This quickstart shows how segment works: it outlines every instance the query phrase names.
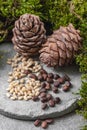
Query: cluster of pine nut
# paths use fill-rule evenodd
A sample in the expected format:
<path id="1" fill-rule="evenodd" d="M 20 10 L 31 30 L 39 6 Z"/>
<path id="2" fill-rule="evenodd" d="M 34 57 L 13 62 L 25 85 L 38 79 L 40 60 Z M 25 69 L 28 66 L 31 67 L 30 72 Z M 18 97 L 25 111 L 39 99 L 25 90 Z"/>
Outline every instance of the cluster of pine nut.
<path id="1" fill-rule="evenodd" d="M 41 69 L 41 65 L 36 61 L 35 61 L 31 58 L 27 58 L 23 57 L 17 53 L 12 59 L 8 59 L 7 61 L 7 65 L 8 64 L 12 66 L 12 72 L 10 72 L 8 73 L 9 77 L 8 79 L 9 85 L 9 87 L 5 90 L 7 90 L 7 94 L 6 92 L 7 97 L 8 97 L 13 100 L 28 100 L 34 97 L 39 95 L 40 88 L 41 84 L 40 81 L 33 79 L 29 77 L 30 73 L 34 73 L 38 74 L 39 70 Z"/>

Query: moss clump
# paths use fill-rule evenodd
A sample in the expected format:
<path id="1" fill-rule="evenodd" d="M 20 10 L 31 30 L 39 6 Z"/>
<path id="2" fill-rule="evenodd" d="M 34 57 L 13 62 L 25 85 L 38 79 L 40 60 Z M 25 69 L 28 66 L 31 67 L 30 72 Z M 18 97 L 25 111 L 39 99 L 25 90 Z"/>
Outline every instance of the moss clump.
<path id="1" fill-rule="evenodd" d="M 39 11 L 41 7 L 40 0 L 0 0 L 0 42 L 4 41 L 6 38 L 7 40 L 8 34 L 9 36 L 13 34 L 12 33 L 11 31 L 14 25 L 14 21 L 17 19 L 18 19 L 19 16 L 25 13 L 29 13 L 39 15 L 40 17 L 41 13 L 40 11 Z M 11 39 L 12 38 L 8 39 L 11 40 Z"/>
<path id="2" fill-rule="evenodd" d="M 86 120 L 87 118 L 87 45 L 79 56 L 77 56 L 77 62 L 80 66 L 80 70 L 82 73 L 82 86 L 79 92 L 79 93 L 81 97 L 81 99 L 78 103 L 79 107 L 80 105 L 80 110 L 78 110 L 78 114 L 79 112 Z M 87 126 L 86 125 L 83 129 L 83 130 L 87 130 Z"/>
<path id="3" fill-rule="evenodd" d="M 51 30 L 58 29 L 60 25 L 64 26 L 65 24 L 65 26 L 69 24 L 70 22 L 74 24 L 75 27 L 81 30 L 81 33 L 84 39 L 87 41 L 86 39 L 87 27 L 86 16 L 87 18 L 87 4 L 86 0 L 0 0 L 0 22 L 4 23 L 3 24 L 1 29 L 0 27 L 0 33 L 3 27 L 3 31 L 8 34 L 8 32 L 11 32 L 11 30 L 14 24 L 14 21 L 21 15 L 25 13 L 29 13 L 39 15 L 41 19 L 42 19 L 46 26 L 48 32 L 53 31 Z M 0 40 L 0 41 L 4 41 L 4 40 L 6 37 L 1 35 Z M 4 35 L 4 33 L 2 34 Z"/>

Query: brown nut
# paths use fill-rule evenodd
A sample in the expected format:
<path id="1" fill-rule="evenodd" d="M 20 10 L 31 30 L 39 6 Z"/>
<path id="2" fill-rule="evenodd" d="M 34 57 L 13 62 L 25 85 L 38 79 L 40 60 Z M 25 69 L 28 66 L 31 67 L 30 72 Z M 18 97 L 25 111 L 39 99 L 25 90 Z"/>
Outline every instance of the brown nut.
<path id="1" fill-rule="evenodd" d="M 60 82 L 56 80 L 55 82 L 54 80 L 54 85 L 55 87 L 59 87 L 60 83 Z"/>
<path id="2" fill-rule="evenodd" d="M 55 106 L 55 102 L 52 98 L 50 101 L 49 99 L 49 103 L 48 101 L 50 107 L 54 107 Z"/>
<path id="3" fill-rule="evenodd" d="M 33 99 L 31 100 L 35 101 L 39 100 L 38 96 L 35 96 L 31 98 Z"/>
<path id="4" fill-rule="evenodd" d="M 35 126 L 40 126 L 41 122 L 41 120 L 37 119 L 34 123 Z"/>
<path id="5" fill-rule="evenodd" d="M 43 103 L 41 107 L 43 110 L 47 108 L 47 104 L 45 103 Z"/>
<path id="6" fill-rule="evenodd" d="M 24 70 L 24 74 L 28 75 L 29 74 L 33 71 L 29 70 Z"/>
<path id="7" fill-rule="evenodd" d="M 45 88 L 46 87 L 46 83 L 44 81 L 41 85 L 41 88 Z"/>
<path id="8" fill-rule="evenodd" d="M 65 84 L 67 87 L 70 87 L 71 85 L 70 81 L 66 81 Z"/>
<path id="9" fill-rule="evenodd" d="M 42 75 L 40 73 L 38 76 L 38 80 L 41 81 L 43 81 L 44 80 Z"/>
<path id="10" fill-rule="evenodd" d="M 47 78 L 47 74 L 45 73 L 43 74 L 42 75 L 42 76 L 44 80 L 45 82 Z"/>
<path id="11" fill-rule="evenodd" d="M 58 93 L 58 88 L 57 87 L 53 87 L 52 90 L 54 93 Z"/>
<path id="12" fill-rule="evenodd" d="M 48 76 L 46 81 L 49 83 L 53 83 L 53 79 L 52 78 L 48 78 Z"/>
<path id="13" fill-rule="evenodd" d="M 43 121 L 41 125 L 41 127 L 45 129 L 46 127 L 47 129 L 48 125 L 46 121 Z"/>
<path id="14" fill-rule="evenodd" d="M 69 87 L 65 85 L 64 85 L 62 89 L 65 93 L 66 92 L 69 90 Z"/>
<path id="15" fill-rule="evenodd" d="M 46 97 L 46 93 L 45 92 L 41 92 L 43 93 L 40 93 L 40 98 Z"/>
<path id="16" fill-rule="evenodd" d="M 54 74 L 54 78 L 55 80 L 61 77 L 57 74 Z"/>
<path id="17" fill-rule="evenodd" d="M 46 70 L 42 69 L 40 71 L 41 74 L 47 74 Z"/>
<path id="18" fill-rule="evenodd" d="M 49 124 L 53 123 L 54 121 L 54 119 L 50 118 L 45 120 L 47 121 L 46 122 Z"/>
<path id="19" fill-rule="evenodd" d="M 29 77 L 34 79 L 37 80 L 37 76 L 34 74 L 30 74 Z"/>
<path id="20" fill-rule="evenodd" d="M 47 96 L 46 96 L 48 101 L 53 98 L 51 94 L 47 94 Z"/>
<path id="21" fill-rule="evenodd" d="M 48 78 L 53 78 L 54 77 L 53 73 L 48 73 Z"/>
<path id="22" fill-rule="evenodd" d="M 56 97 L 54 100 L 57 105 L 61 100 L 59 97 Z"/>
<path id="23" fill-rule="evenodd" d="M 41 90 L 40 88 L 40 93 L 45 92 L 47 91 L 45 90 L 47 89 L 43 88 Z"/>
<path id="24" fill-rule="evenodd" d="M 57 81 L 61 84 L 63 84 L 65 81 L 66 80 L 62 77 L 58 78 Z"/>
<path id="25" fill-rule="evenodd" d="M 46 97 L 42 97 L 44 98 L 41 98 L 41 101 L 42 103 L 47 102 L 47 98 Z"/>
<path id="26" fill-rule="evenodd" d="M 51 88 L 51 85 L 48 83 L 46 83 L 45 89 L 48 90 L 52 89 Z"/>
<path id="27" fill-rule="evenodd" d="M 70 78 L 66 73 L 63 77 L 65 80 L 66 81 L 70 81 Z"/>

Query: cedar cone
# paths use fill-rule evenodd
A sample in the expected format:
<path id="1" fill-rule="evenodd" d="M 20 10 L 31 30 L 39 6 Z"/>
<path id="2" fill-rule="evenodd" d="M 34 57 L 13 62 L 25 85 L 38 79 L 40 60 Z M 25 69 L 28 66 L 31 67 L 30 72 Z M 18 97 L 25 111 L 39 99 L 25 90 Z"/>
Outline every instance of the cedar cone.
<path id="1" fill-rule="evenodd" d="M 12 41 L 14 45 L 14 48 L 16 51 L 24 56 L 33 56 L 37 54 L 38 54 L 38 52 L 41 47 L 41 46 L 45 41 L 46 37 L 45 33 L 46 33 L 44 26 L 44 24 L 40 21 L 39 17 L 34 15 L 29 14 L 25 14 L 21 16 L 20 17 L 15 23 L 15 27 L 13 29 L 13 36 Z"/>
<path id="2" fill-rule="evenodd" d="M 75 29 L 72 24 L 70 24 L 66 27 L 60 27 L 59 30 L 54 31 L 52 35 L 49 37 L 48 38 L 45 44 L 42 45 L 42 49 L 38 52 L 40 52 L 40 59 L 43 63 L 48 64 L 46 65 L 52 67 L 55 66 L 62 66 L 66 65 L 71 64 L 74 58 L 75 54 L 77 54 L 77 53 L 81 47 L 81 42 L 82 40 L 80 36 L 80 31 Z"/>

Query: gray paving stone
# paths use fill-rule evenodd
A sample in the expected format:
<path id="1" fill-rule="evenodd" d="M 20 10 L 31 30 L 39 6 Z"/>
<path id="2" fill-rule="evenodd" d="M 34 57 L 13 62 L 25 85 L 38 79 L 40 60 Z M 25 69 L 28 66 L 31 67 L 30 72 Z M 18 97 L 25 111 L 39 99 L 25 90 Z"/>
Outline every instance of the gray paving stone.
<path id="1" fill-rule="evenodd" d="M 75 114 L 75 113 L 71 113 L 62 117 L 58 118 L 55 119 L 54 124 L 48 126 L 47 130 L 80 130 L 82 127 L 83 126 L 87 124 L 87 121 L 84 120 L 82 116 L 78 115 Z M 8 118 L 4 116 L 0 115 L 0 130 L 44 130 L 40 127 L 35 127 L 33 123 L 33 121 L 24 121 L 12 119 Z"/>
<path id="2" fill-rule="evenodd" d="M 78 70 L 78 68 L 77 66 L 73 66 L 58 68 L 54 69 L 52 68 L 50 69 L 45 66 L 43 67 L 49 72 L 58 72 L 61 76 L 65 73 L 69 75 L 71 79 L 71 82 L 73 86 L 69 92 L 65 93 L 60 89 L 58 95 L 54 94 L 55 97 L 58 96 L 60 97 L 62 101 L 61 104 L 57 105 L 56 106 L 56 107 L 48 109 L 47 111 L 42 110 L 40 102 L 26 101 L 13 101 L 7 98 L 6 95 L 6 89 L 8 86 L 7 80 L 8 78 L 8 72 L 11 71 L 11 67 L 10 66 L 6 64 L 7 59 L 12 57 L 14 54 L 13 45 L 8 43 L 5 43 L 0 45 L 0 53 L 2 56 L 2 58 L 0 62 L 0 113 L 2 114 L 13 118 L 29 120 L 33 120 L 37 118 L 39 118 L 43 119 L 49 117 L 58 117 L 68 113 L 74 110 L 77 106 L 77 101 L 79 98 L 79 96 L 74 94 L 72 94 L 78 92 L 78 88 L 79 89 L 81 85 L 81 81 L 80 79 L 81 75 Z"/>

